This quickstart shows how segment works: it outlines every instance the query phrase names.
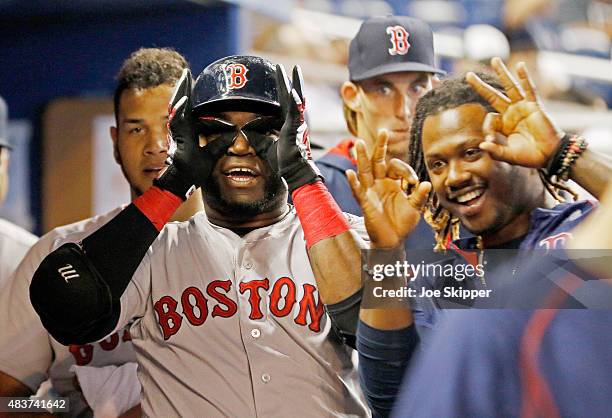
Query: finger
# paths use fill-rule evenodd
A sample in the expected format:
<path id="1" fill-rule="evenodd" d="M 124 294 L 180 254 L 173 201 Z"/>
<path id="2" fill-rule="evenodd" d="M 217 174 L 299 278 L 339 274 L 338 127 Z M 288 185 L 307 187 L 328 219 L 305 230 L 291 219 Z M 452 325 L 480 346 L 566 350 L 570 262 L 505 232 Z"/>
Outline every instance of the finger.
<path id="1" fill-rule="evenodd" d="M 496 134 L 502 132 L 503 124 L 501 115 L 498 113 L 491 112 L 486 115 L 483 125 L 482 129 L 485 136 L 485 141 L 494 141 Z"/>
<path id="2" fill-rule="evenodd" d="M 511 103 L 510 99 L 490 85 L 481 80 L 477 75 L 472 72 L 468 72 L 466 75 L 466 80 L 475 91 L 492 105 L 495 110 L 501 113 L 505 112 L 508 107 Z"/>
<path id="3" fill-rule="evenodd" d="M 396 180 L 402 180 L 402 187 L 405 191 L 405 186 L 410 185 L 414 185 L 418 183 L 418 178 L 415 172 L 410 165 L 403 161 L 395 158 L 389 162 L 387 172 L 387 177 Z"/>
<path id="4" fill-rule="evenodd" d="M 191 72 L 188 68 L 187 70 L 186 83 L 185 90 L 186 88 L 185 94 L 187 97 L 187 102 L 185 108 L 185 113 L 187 117 L 191 117 L 192 105 L 192 86 L 193 80 Z"/>
<path id="5" fill-rule="evenodd" d="M 408 198 L 410 204 L 416 209 L 421 210 L 424 206 L 428 199 L 432 186 L 430 182 L 425 181 L 419 184 L 418 185 Z"/>
<path id="6" fill-rule="evenodd" d="M 289 102 L 290 96 L 289 98 L 290 90 L 289 81 L 286 74 L 285 70 L 282 64 L 276 64 L 276 82 L 277 92 L 279 100 L 281 106 L 282 114 L 285 115 L 287 110 L 287 105 Z"/>
<path id="7" fill-rule="evenodd" d="M 350 169 L 346 171 L 346 175 L 353 195 L 361 207 L 366 199 L 366 191 L 362 186 L 354 170 Z"/>
<path id="8" fill-rule="evenodd" d="M 303 77 L 301 69 L 299 65 L 295 65 L 293 69 L 292 76 L 292 85 L 293 89 L 295 89 L 300 98 L 302 102 L 304 102 L 304 98 L 303 87 L 304 86 Z"/>
<path id="9" fill-rule="evenodd" d="M 367 155 L 365 144 L 362 140 L 358 140 L 355 145 L 356 152 L 357 156 L 357 160 L 358 176 L 361 183 L 363 187 L 368 188 L 372 187 L 374 183 L 374 179 L 370 162 Z"/>
<path id="10" fill-rule="evenodd" d="M 534 83 L 530 75 L 524 62 L 519 62 L 517 66 L 517 72 L 520 82 L 525 93 L 525 97 L 530 101 L 539 101 L 539 97 Z"/>
<path id="11" fill-rule="evenodd" d="M 500 57 L 495 57 L 491 59 L 491 65 L 497 74 L 506 93 L 512 102 L 516 102 L 524 99 L 525 95 L 520 85 L 511 73 L 503 62 Z"/>
<path id="12" fill-rule="evenodd" d="M 168 112 L 171 113 L 172 109 L 176 107 L 176 103 L 186 94 L 187 90 L 188 77 L 190 73 L 189 69 L 185 68 L 182 72 L 181 76 L 177 82 L 173 91 L 169 104 Z"/>
<path id="13" fill-rule="evenodd" d="M 386 157 L 388 137 L 388 132 L 382 128 L 378 133 L 377 141 L 374 147 L 372 158 L 372 163 L 374 178 L 378 179 L 386 177 L 386 173 L 387 169 L 386 164 Z"/>
<path id="14" fill-rule="evenodd" d="M 504 161 L 510 163 L 514 163 L 513 157 L 512 159 L 506 146 L 489 141 L 484 141 L 479 144 L 480 149 L 487 152 L 496 160 Z"/>
<path id="15" fill-rule="evenodd" d="M 295 117 L 299 117 L 301 111 L 299 110 L 301 109 L 303 110 L 302 106 L 303 102 L 297 91 L 293 88 L 291 91 L 291 99 L 290 104 L 288 109 L 290 114 Z"/>
<path id="16" fill-rule="evenodd" d="M 172 123 L 180 118 L 175 117 L 182 114 L 180 113 L 182 113 L 188 98 L 186 97 L 188 96 L 182 96 L 174 105 L 170 111 L 168 121 L 169 126 L 171 127 L 174 125 L 176 125 Z"/>

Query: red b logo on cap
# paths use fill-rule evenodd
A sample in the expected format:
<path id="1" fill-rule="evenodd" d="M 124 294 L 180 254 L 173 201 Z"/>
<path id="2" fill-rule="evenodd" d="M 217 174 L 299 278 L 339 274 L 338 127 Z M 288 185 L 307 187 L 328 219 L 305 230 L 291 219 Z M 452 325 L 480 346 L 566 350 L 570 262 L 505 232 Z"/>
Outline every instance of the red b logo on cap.
<path id="1" fill-rule="evenodd" d="M 228 89 L 239 89 L 243 87 L 248 80 L 246 77 L 248 70 L 245 65 L 238 63 L 233 63 L 228 65 L 227 64 L 228 85 Z"/>
<path id="2" fill-rule="evenodd" d="M 409 34 L 404 27 L 397 25 L 399 26 L 390 26 L 386 28 L 386 33 L 390 35 L 390 39 L 392 46 L 388 51 L 390 55 L 404 55 L 407 53 L 410 46 L 408 39 Z"/>

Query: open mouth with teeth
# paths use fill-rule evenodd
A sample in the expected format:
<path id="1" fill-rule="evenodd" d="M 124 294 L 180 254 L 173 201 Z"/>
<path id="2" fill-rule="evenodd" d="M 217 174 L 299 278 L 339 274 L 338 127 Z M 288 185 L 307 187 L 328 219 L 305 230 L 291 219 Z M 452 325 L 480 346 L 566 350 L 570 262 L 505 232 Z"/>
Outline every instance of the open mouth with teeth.
<path id="1" fill-rule="evenodd" d="M 253 181 L 259 177 L 259 173 L 251 169 L 244 167 L 240 167 L 238 168 L 233 168 L 228 170 L 223 173 L 227 179 L 235 183 L 242 184 L 247 184 Z"/>
<path id="2" fill-rule="evenodd" d="M 470 205 L 476 202 L 476 200 L 480 197 L 485 193 L 485 189 L 477 189 L 458 196 L 456 196 L 454 200 L 458 203 L 465 205 Z"/>
<path id="3" fill-rule="evenodd" d="M 457 217 L 458 216 L 469 216 L 469 217 L 477 215 L 484 207 L 484 202 L 486 198 L 487 187 L 472 187 L 449 196 L 448 195 L 448 200 L 454 204 Z"/>

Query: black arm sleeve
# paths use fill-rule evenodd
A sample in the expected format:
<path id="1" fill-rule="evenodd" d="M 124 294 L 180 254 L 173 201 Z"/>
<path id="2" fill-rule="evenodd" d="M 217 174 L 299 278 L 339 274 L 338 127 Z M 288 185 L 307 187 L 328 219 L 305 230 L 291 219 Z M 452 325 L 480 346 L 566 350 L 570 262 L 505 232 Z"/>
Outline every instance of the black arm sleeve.
<path id="1" fill-rule="evenodd" d="M 414 323 L 407 328 L 396 330 L 381 330 L 371 327 L 361 321 L 358 325 L 357 340 L 357 347 L 359 354 L 359 373 L 361 386 L 367 401 L 373 413 L 373 418 L 380 418 L 389 416 L 396 399 L 405 372 L 413 355 L 416 351 L 419 344 L 419 338 Z"/>
<path id="2" fill-rule="evenodd" d="M 81 245 L 73 243 L 65 244 L 48 255 L 43 261 L 33 276 L 30 288 L 30 299 L 44 326 L 54 338 L 63 344 L 82 344 L 100 339 L 109 333 L 116 325 L 120 315 L 120 298 L 149 247 L 158 235 L 158 231 L 144 214 L 134 205 L 130 204 L 107 224 L 83 240 Z"/>
<path id="3" fill-rule="evenodd" d="M 357 326 L 359 319 L 360 306 L 362 298 L 363 288 L 354 294 L 343 300 L 334 304 L 325 305 L 328 314 L 331 320 L 333 328 L 340 340 L 352 348 L 356 350 L 356 340 Z"/>

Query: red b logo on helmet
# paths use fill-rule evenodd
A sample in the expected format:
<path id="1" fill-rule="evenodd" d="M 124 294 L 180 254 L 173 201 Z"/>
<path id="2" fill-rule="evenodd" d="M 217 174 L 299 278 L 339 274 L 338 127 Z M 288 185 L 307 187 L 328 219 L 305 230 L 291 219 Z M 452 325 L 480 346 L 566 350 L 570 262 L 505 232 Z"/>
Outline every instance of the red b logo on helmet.
<path id="1" fill-rule="evenodd" d="M 386 28 L 386 33 L 390 35 L 390 39 L 392 47 L 388 49 L 389 55 L 404 55 L 407 53 L 410 46 L 408 39 L 409 34 L 404 27 L 397 25 L 399 26 L 390 26 Z"/>
<path id="2" fill-rule="evenodd" d="M 233 63 L 226 66 L 226 72 L 228 79 L 228 89 L 239 89 L 245 86 L 245 85 L 248 80 L 246 77 L 248 70 L 245 65 L 238 63 Z"/>

